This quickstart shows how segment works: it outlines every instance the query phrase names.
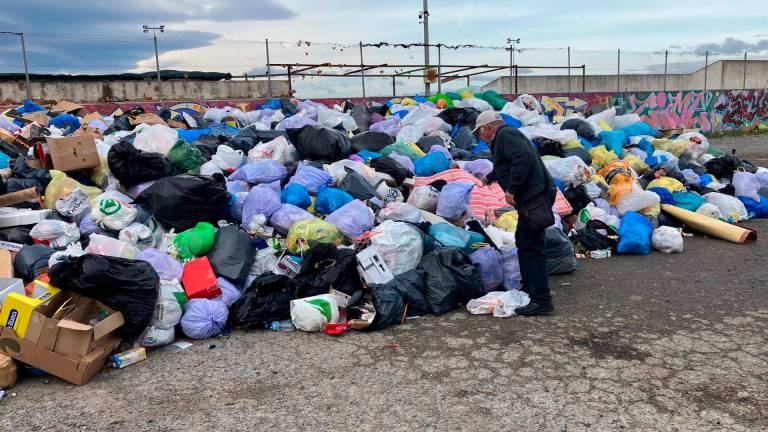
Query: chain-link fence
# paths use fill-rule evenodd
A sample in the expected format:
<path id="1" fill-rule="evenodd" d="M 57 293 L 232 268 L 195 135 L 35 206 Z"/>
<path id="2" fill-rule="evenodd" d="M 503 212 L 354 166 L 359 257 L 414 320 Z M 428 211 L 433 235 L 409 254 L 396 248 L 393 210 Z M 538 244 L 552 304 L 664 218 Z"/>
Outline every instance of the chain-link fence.
<path id="1" fill-rule="evenodd" d="M 453 91 L 469 86 L 478 89 L 492 89 L 502 93 L 578 92 L 764 88 L 768 85 L 768 62 L 762 64 L 755 60 L 768 60 L 767 52 L 727 54 L 685 50 L 645 52 L 621 50 L 589 50 L 524 47 L 513 41 L 512 46 L 490 46 L 433 44 L 425 51 L 423 44 L 353 43 L 323 43 L 303 41 L 241 40 L 182 37 L 172 32 L 154 32 L 150 29 L 148 33 L 120 36 L 26 33 L 0 33 L 0 101 L 15 102 L 27 97 L 45 100 L 68 99 L 87 101 L 116 100 L 154 100 L 243 99 L 287 95 L 303 98 L 385 97 Z"/>

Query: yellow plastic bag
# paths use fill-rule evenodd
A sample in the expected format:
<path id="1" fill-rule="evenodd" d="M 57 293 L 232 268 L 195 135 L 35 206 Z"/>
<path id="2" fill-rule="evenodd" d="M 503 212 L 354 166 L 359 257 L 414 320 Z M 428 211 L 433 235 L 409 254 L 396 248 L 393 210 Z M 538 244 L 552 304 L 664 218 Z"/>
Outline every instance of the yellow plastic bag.
<path id="1" fill-rule="evenodd" d="M 621 173 L 614 176 L 609 188 L 609 193 L 610 197 L 609 202 L 612 206 L 616 206 L 623 196 L 632 191 L 632 187 L 635 181 L 630 175 Z"/>
<path id="2" fill-rule="evenodd" d="M 107 155 L 102 156 L 104 157 L 100 157 L 100 166 L 98 167 L 92 168 L 91 173 L 90 179 L 96 184 L 102 187 L 106 187 L 106 180 L 110 173 L 107 159 Z"/>
<path id="3" fill-rule="evenodd" d="M 598 127 L 601 129 L 605 131 L 611 131 L 612 129 L 605 120 L 601 119 L 597 122 Z"/>
<path id="4" fill-rule="evenodd" d="M 400 103 L 401 105 L 410 106 L 415 106 L 419 104 L 414 100 L 412 98 L 406 97 L 407 98 L 403 98 Z"/>
<path id="5" fill-rule="evenodd" d="M 637 156 L 633 154 L 629 154 L 624 157 L 623 161 L 627 162 L 632 169 L 639 175 L 642 175 L 650 170 L 650 167 L 641 159 Z"/>
<path id="6" fill-rule="evenodd" d="M 612 151 L 607 150 L 604 146 L 596 146 L 589 151 L 592 159 L 592 166 L 599 168 L 603 167 L 613 161 L 618 160 L 618 156 Z"/>
<path id="7" fill-rule="evenodd" d="M 310 196 L 310 199 L 311 203 L 309 207 L 307 209 L 308 212 L 314 215 L 315 213 L 315 209 L 316 197 L 314 196 Z"/>
<path id="8" fill-rule="evenodd" d="M 467 88 L 463 89 L 458 92 L 462 100 L 465 99 L 474 97 L 474 93 L 470 88 Z"/>
<path id="9" fill-rule="evenodd" d="M 654 180 L 649 183 L 646 189 L 657 187 L 665 188 L 671 192 L 680 192 L 685 191 L 685 186 L 679 181 L 673 178 L 669 177 L 661 177 Z"/>
<path id="10" fill-rule="evenodd" d="M 420 149 L 416 143 L 408 143 L 409 147 L 413 153 L 415 153 L 418 157 L 422 157 L 426 155 L 426 154 L 421 148 Z"/>
<path id="11" fill-rule="evenodd" d="M 657 203 L 652 206 L 644 208 L 638 212 L 646 216 L 654 217 L 658 217 L 661 211 L 661 209 L 660 204 Z"/>
<path id="12" fill-rule="evenodd" d="M 321 243 L 333 243 L 337 245 L 342 243 L 344 236 L 335 225 L 331 224 L 320 219 L 311 219 L 297 222 L 291 226 L 288 233 L 287 240 L 287 246 L 289 251 L 294 254 L 308 250 L 309 242 L 313 241 Z"/>
<path id="13" fill-rule="evenodd" d="M 590 181 L 593 183 L 597 184 L 599 186 L 603 186 L 606 188 L 610 187 L 604 177 L 598 174 L 596 174 L 591 177 Z"/>
<path id="14" fill-rule="evenodd" d="M 684 140 L 658 139 L 652 140 L 653 147 L 657 150 L 662 150 L 671 153 L 676 157 L 680 157 L 681 154 L 685 151 L 687 147 L 688 141 Z"/>
<path id="15" fill-rule="evenodd" d="M 79 188 L 88 196 L 89 200 L 92 200 L 102 193 L 102 190 L 96 187 L 86 186 L 67 176 L 64 172 L 56 170 L 50 170 L 52 179 L 45 190 L 44 197 L 45 209 L 55 209 L 56 200 L 68 196 L 75 188 Z"/>
<path id="16" fill-rule="evenodd" d="M 570 140 L 566 141 L 563 145 L 563 149 L 565 150 L 579 148 L 584 148 L 578 139 L 573 139 L 575 140 Z"/>
<path id="17" fill-rule="evenodd" d="M 515 233 L 518 222 L 518 218 L 519 216 L 517 211 L 513 210 L 505 213 L 497 219 L 494 225 L 496 227 L 504 230 L 508 232 Z"/>

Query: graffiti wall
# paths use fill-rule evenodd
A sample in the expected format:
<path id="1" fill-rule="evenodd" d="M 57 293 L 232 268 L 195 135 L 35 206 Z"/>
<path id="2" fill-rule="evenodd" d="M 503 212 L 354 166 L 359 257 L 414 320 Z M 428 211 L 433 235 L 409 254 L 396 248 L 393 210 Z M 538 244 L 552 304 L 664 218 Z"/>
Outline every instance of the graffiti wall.
<path id="1" fill-rule="evenodd" d="M 636 113 L 645 121 L 657 128 L 662 129 L 687 128 L 696 128 L 708 131 L 712 130 L 713 123 L 711 105 L 715 96 L 715 92 L 691 91 L 660 91 L 652 92 L 631 94 L 626 98 L 624 106 L 628 113 Z"/>
<path id="2" fill-rule="evenodd" d="M 763 123 L 768 123 L 768 91 L 764 90 L 730 90 L 732 91 L 721 91 L 713 105 L 713 107 L 716 117 L 716 122 L 715 129 L 722 130 L 729 130 L 754 127 L 758 126 Z"/>

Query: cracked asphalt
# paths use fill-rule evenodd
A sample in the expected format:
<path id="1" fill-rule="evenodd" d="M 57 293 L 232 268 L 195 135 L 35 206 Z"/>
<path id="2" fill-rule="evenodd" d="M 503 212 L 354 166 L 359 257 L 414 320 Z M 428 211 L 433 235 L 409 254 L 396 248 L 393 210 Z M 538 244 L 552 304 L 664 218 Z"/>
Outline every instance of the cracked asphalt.
<path id="1" fill-rule="evenodd" d="M 472 316 L 462 309 L 439 317 L 426 317 L 373 333 L 352 332 L 339 337 L 293 332 L 235 331 L 230 338 L 196 342 L 189 350 L 177 353 L 153 352 L 146 361 L 118 371 L 100 374 L 87 386 L 75 387 L 56 379 L 26 378 L 0 401 L 0 431 L 129 429 L 158 431 L 263 430 L 341 430 L 345 431 L 414 430 L 652 430 L 743 431 L 768 429 L 768 269 L 765 265 L 768 245 L 764 238 L 751 245 L 737 245 L 699 235 L 685 238 L 685 252 L 676 255 L 618 256 L 601 260 L 582 260 L 575 274 L 550 278 L 557 310 L 554 316 L 536 318 Z M 718 140 L 715 145 L 730 146 L 737 142 L 746 158 L 765 159 L 768 136 Z M 768 231 L 768 220 L 747 222 L 762 235 Z"/>

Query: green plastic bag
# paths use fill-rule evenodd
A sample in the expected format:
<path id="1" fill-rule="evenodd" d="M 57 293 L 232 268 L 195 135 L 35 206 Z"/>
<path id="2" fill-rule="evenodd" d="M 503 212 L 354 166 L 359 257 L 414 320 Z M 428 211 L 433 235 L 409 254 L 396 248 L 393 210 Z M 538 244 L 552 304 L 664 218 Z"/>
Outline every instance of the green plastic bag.
<path id="1" fill-rule="evenodd" d="M 388 156 L 395 152 L 414 160 L 419 158 L 425 156 L 425 154 L 418 146 L 400 141 L 398 141 L 383 148 L 380 152 L 383 156 Z"/>
<path id="2" fill-rule="evenodd" d="M 185 171 L 190 172 L 196 171 L 204 162 L 203 157 L 199 149 L 182 139 L 179 139 L 169 152 L 167 156 L 172 165 Z"/>
<path id="3" fill-rule="evenodd" d="M 725 155 L 725 152 L 721 149 L 713 147 L 710 147 L 707 153 L 717 158 L 722 156 Z"/>
<path id="4" fill-rule="evenodd" d="M 507 102 L 500 94 L 493 90 L 489 90 L 484 92 L 475 94 L 475 97 L 479 98 L 487 102 L 492 106 L 494 110 L 500 111 L 504 106 Z"/>
<path id="5" fill-rule="evenodd" d="M 215 234 L 216 230 L 214 226 L 207 222 L 198 222 L 196 226 L 180 233 L 174 238 L 174 245 L 182 261 L 187 261 L 199 256 L 205 255 L 213 246 Z"/>
<path id="6" fill-rule="evenodd" d="M 438 93 L 428 98 L 428 101 L 436 104 L 437 105 L 439 100 L 445 101 L 444 102 L 445 106 L 438 106 L 438 108 L 451 108 L 453 107 L 453 103 L 451 99 L 446 94 L 440 93 Z"/>

